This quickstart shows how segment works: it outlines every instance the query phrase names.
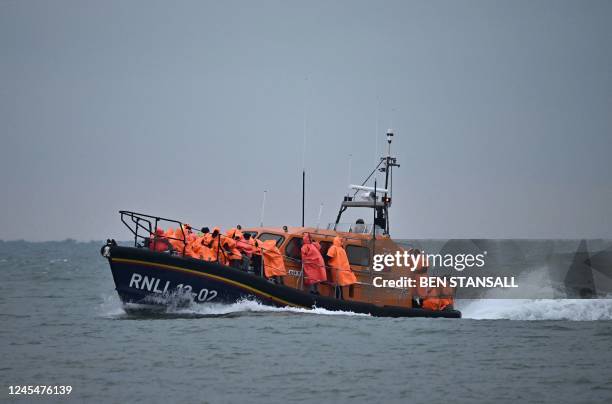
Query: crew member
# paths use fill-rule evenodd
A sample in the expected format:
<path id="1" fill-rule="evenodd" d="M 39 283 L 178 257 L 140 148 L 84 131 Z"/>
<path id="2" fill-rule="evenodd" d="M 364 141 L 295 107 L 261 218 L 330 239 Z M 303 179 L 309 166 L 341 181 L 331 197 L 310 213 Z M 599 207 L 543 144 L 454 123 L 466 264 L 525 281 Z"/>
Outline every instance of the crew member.
<path id="1" fill-rule="evenodd" d="M 221 236 L 219 227 L 214 227 L 211 235 L 209 243 L 207 245 L 211 251 L 211 261 L 217 261 L 218 263 L 225 264 L 225 258 L 222 250 L 221 249 Z"/>
<path id="2" fill-rule="evenodd" d="M 227 231 L 225 236 L 222 236 L 221 244 L 229 262 L 230 266 L 237 269 L 241 269 L 242 265 L 242 255 L 240 251 L 237 247 L 237 239 L 239 239 L 241 234 L 237 229 L 234 228 Z"/>
<path id="3" fill-rule="evenodd" d="M 422 297 L 422 308 L 429 310 L 440 311 L 453 308 L 453 288 L 432 287 L 426 288 L 425 296 Z"/>
<path id="4" fill-rule="evenodd" d="M 246 272 L 248 272 L 252 256 L 255 249 L 252 245 L 248 240 L 250 239 L 251 235 L 250 233 L 243 234 L 242 232 L 238 232 L 240 235 L 240 237 L 235 237 L 236 241 L 236 246 L 241 253 L 242 257 L 241 269 Z"/>
<path id="5" fill-rule="evenodd" d="M 355 224 L 353 227 L 352 232 L 355 233 L 365 233 L 365 224 L 363 219 L 359 218 L 360 219 L 357 219 Z"/>
<path id="6" fill-rule="evenodd" d="M 177 238 L 181 241 L 179 241 L 185 248 L 180 251 L 185 253 L 183 255 L 188 256 L 195 257 L 195 253 L 191 249 L 194 245 L 195 240 L 196 236 L 189 224 L 185 223 L 180 226 L 182 227 L 177 230 Z M 182 232 L 179 230 L 182 228 Z"/>
<path id="7" fill-rule="evenodd" d="M 319 243 L 314 243 L 312 242 L 308 233 L 304 233 L 303 238 L 303 244 L 301 248 L 302 263 L 304 275 L 304 283 L 306 286 L 310 286 L 310 292 L 314 294 L 319 294 L 318 288 L 318 284 L 327 280 L 324 261 L 320 251 L 320 247 Z"/>
<path id="8" fill-rule="evenodd" d="M 202 236 L 197 240 L 201 246 L 199 250 L 201 259 L 207 261 L 214 261 L 213 253 L 211 249 L 212 236 L 208 227 L 203 227 L 201 230 Z"/>
<path id="9" fill-rule="evenodd" d="M 150 239 L 149 248 L 154 251 L 159 252 L 171 251 L 172 247 L 168 240 L 165 236 L 164 230 L 160 228 L 157 228 L 154 234 L 152 234 Z"/>
<path id="10" fill-rule="evenodd" d="M 280 251 L 276 245 L 276 241 L 271 239 L 263 242 L 262 245 L 261 250 L 263 258 L 264 274 L 267 279 L 271 279 L 278 284 L 284 284 L 283 277 L 287 275 L 286 266 L 285 268 L 284 260 Z"/>
<path id="11" fill-rule="evenodd" d="M 175 230 L 171 227 L 169 227 L 165 232 L 165 236 L 166 238 L 172 246 L 173 250 L 177 252 L 181 252 L 182 253 L 184 247 L 181 240 L 182 240 L 182 233 L 180 237 L 177 237 L 176 234 L 177 230 L 180 234 L 180 229 Z"/>
<path id="12" fill-rule="evenodd" d="M 343 293 L 343 287 L 352 285 L 357 282 L 356 276 L 351 269 L 347 255 L 342 243 L 342 239 L 340 237 L 336 236 L 333 241 L 333 245 L 329 249 L 327 253 L 329 259 L 328 263 L 331 268 L 332 281 L 335 285 L 336 298 L 344 300 Z"/>
<path id="13" fill-rule="evenodd" d="M 248 243 L 253 246 L 253 253 L 251 259 L 251 263 L 253 268 L 253 272 L 260 277 L 262 274 L 262 253 L 261 246 L 262 242 L 254 237 L 247 239 Z"/>

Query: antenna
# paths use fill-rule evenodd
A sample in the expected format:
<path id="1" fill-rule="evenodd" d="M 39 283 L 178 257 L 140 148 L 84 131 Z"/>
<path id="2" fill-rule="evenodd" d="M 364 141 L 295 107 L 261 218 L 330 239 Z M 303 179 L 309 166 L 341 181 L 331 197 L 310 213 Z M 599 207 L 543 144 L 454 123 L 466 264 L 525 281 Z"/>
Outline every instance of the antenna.
<path id="1" fill-rule="evenodd" d="M 376 207 L 377 199 L 377 181 L 375 178 L 374 183 L 374 202 L 373 217 L 372 232 L 372 236 L 373 242 L 375 242 L 376 234 L 377 211 Z"/>
<path id="2" fill-rule="evenodd" d="M 379 126 L 379 117 L 380 103 L 380 99 L 378 96 L 377 98 L 376 112 L 375 133 L 375 161 L 379 158 L 379 144 L 378 140 Z"/>
<path id="3" fill-rule="evenodd" d="M 266 199 L 266 195 L 267 191 L 265 189 L 263 192 L 263 197 L 261 210 L 260 227 L 263 227 L 264 220 L 264 216 Z"/>
<path id="4" fill-rule="evenodd" d="M 307 120 L 306 107 L 306 92 L 308 88 L 308 76 L 305 79 L 305 87 L 303 107 L 303 138 L 302 161 L 302 227 L 304 227 L 305 221 L 305 176 L 306 178 L 305 171 L 305 159 L 306 137 L 306 124 Z"/>
<path id="5" fill-rule="evenodd" d="M 348 163 L 348 184 L 351 184 L 352 159 L 352 154 L 349 154 Z"/>
<path id="6" fill-rule="evenodd" d="M 305 168 L 305 152 L 306 144 L 307 122 L 307 110 L 308 86 L 308 76 L 306 76 L 305 79 L 304 95 L 303 104 L 303 136 L 302 159 L 302 165 L 303 171 Z"/>
<path id="7" fill-rule="evenodd" d="M 320 204 L 318 216 L 317 223 L 317 230 L 319 229 L 320 223 L 323 207 L 323 203 L 321 202 Z"/>

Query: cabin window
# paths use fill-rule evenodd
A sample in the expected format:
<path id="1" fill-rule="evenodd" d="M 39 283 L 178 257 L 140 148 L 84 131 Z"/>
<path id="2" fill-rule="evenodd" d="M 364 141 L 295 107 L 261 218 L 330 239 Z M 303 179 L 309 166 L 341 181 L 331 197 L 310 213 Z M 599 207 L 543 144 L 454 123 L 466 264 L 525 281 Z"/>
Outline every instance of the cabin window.
<path id="1" fill-rule="evenodd" d="M 320 247 L 321 245 L 321 249 L 320 251 L 322 256 L 326 259 L 328 258 L 327 255 L 327 253 L 332 244 L 331 242 L 327 241 L 319 241 Z"/>
<path id="2" fill-rule="evenodd" d="M 294 237 L 290 239 L 285 247 L 285 254 L 286 256 L 296 260 L 301 260 L 301 254 L 302 238 L 298 237 Z"/>
<path id="3" fill-rule="evenodd" d="M 298 237 L 295 237 L 290 239 L 285 247 L 285 255 L 293 259 L 297 260 L 301 260 L 301 248 L 303 244 L 302 238 Z M 327 252 L 333 243 L 327 241 L 323 241 L 313 240 L 318 241 L 321 247 L 320 251 L 322 256 L 327 260 Z"/>
<path id="4" fill-rule="evenodd" d="M 370 258 L 370 251 L 367 247 L 363 247 L 354 245 L 349 245 L 346 247 L 346 251 L 350 265 L 365 266 L 365 267 L 369 266 Z"/>
<path id="5" fill-rule="evenodd" d="M 249 233 L 251 238 L 256 238 L 257 234 L 257 232 L 255 231 L 245 231 L 241 232 L 245 235 Z"/>
<path id="6" fill-rule="evenodd" d="M 281 246 L 285 238 L 281 235 L 270 233 L 263 233 L 258 236 L 259 240 L 264 241 L 271 240 L 275 240 L 277 248 Z"/>

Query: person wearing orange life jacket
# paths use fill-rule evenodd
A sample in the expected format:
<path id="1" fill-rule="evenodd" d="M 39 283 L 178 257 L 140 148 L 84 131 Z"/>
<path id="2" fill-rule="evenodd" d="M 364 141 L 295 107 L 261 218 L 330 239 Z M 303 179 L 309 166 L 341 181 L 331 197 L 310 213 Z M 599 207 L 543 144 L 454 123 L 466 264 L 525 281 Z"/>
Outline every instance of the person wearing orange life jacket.
<path id="1" fill-rule="evenodd" d="M 187 254 L 187 248 L 188 236 L 190 227 L 187 227 L 186 225 L 182 225 L 175 230 L 168 228 L 166 232 L 166 236 L 172 245 L 174 250 L 180 255 Z"/>
<path id="2" fill-rule="evenodd" d="M 192 257 L 192 258 L 201 259 L 201 254 L 202 246 L 200 241 L 200 237 L 196 236 L 192 241 L 187 244 L 186 249 L 186 255 Z"/>
<path id="3" fill-rule="evenodd" d="M 254 237 L 251 237 L 246 240 L 253 248 L 253 253 L 251 257 L 251 261 L 253 269 L 253 271 L 256 275 L 261 276 L 262 274 L 262 252 L 261 248 L 262 242 Z"/>
<path id="4" fill-rule="evenodd" d="M 212 261 L 212 253 L 206 242 L 210 235 L 207 228 L 202 228 L 207 230 L 200 236 L 196 236 L 193 240 L 188 246 L 186 251 L 191 257 L 207 261 Z"/>
<path id="5" fill-rule="evenodd" d="M 444 299 L 440 299 L 440 289 L 433 287 L 427 289 L 427 296 L 423 298 L 422 304 L 422 308 L 428 310 L 438 311 L 443 310 L 446 306 Z"/>
<path id="6" fill-rule="evenodd" d="M 211 261 L 215 261 L 221 264 L 225 264 L 226 263 L 224 254 L 221 247 L 221 231 L 219 227 L 214 227 L 210 239 L 209 243 L 206 245 L 210 248 L 211 254 Z"/>
<path id="7" fill-rule="evenodd" d="M 431 287 L 427 289 L 426 296 L 422 300 L 422 308 L 427 310 L 440 311 L 453 308 L 453 288 Z"/>
<path id="8" fill-rule="evenodd" d="M 183 232 L 181 233 L 179 228 L 176 237 L 180 239 L 180 243 L 184 245 L 184 255 L 194 257 L 195 253 L 191 249 L 196 238 L 197 237 L 189 224 L 186 223 L 181 225 Z"/>
<path id="9" fill-rule="evenodd" d="M 242 270 L 248 273 L 251 264 L 253 255 L 256 249 L 250 240 L 251 240 L 251 233 L 244 233 L 241 238 L 237 240 L 237 248 L 241 251 L 242 257 Z"/>
<path id="10" fill-rule="evenodd" d="M 348 258 L 340 237 L 336 236 L 333 240 L 333 244 L 328 250 L 327 255 L 329 258 L 329 265 L 331 268 L 332 282 L 334 282 L 336 286 L 336 298 L 344 300 L 343 293 L 343 287 L 355 284 L 357 281 L 355 274 L 351 270 Z"/>
<path id="11" fill-rule="evenodd" d="M 263 258 L 264 276 L 268 279 L 272 279 L 274 283 L 284 285 L 283 277 L 287 275 L 287 273 L 283 257 L 280 251 L 276 245 L 276 241 L 272 239 L 263 242 L 261 248 L 261 253 Z"/>
<path id="12" fill-rule="evenodd" d="M 182 239 L 182 234 L 177 240 L 176 234 L 176 230 L 171 227 L 169 227 L 165 232 L 165 236 L 169 242 L 172 246 L 173 250 L 177 253 L 182 253 L 183 249 L 183 247 L 182 242 L 178 239 Z M 179 232 L 180 234 L 180 229 Z"/>
<path id="13" fill-rule="evenodd" d="M 172 246 L 169 242 L 167 238 L 165 237 L 165 233 L 163 229 L 157 228 L 154 233 L 150 236 L 149 247 L 152 250 L 158 252 L 172 251 Z"/>
<path id="14" fill-rule="evenodd" d="M 442 310 L 449 309 L 453 309 L 454 307 L 454 298 L 455 292 L 454 288 L 453 288 L 449 286 L 445 287 L 441 287 L 440 290 L 440 301 L 441 299 Z"/>
<path id="15" fill-rule="evenodd" d="M 255 248 L 251 242 L 249 242 L 251 236 L 248 232 L 247 234 L 243 234 L 243 237 L 236 240 L 237 242 L 237 248 L 245 255 L 250 259 L 252 256 L 255 250 Z"/>
<path id="16" fill-rule="evenodd" d="M 303 244 L 301 248 L 301 252 L 304 281 L 305 286 L 310 286 L 310 293 L 319 294 L 318 289 L 318 284 L 327 280 L 327 279 L 324 261 L 320 251 L 320 243 L 312 242 L 308 233 L 304 233 L 303 238 Z"/>
<path id="17" fill-rule="evenodd" d="M 241 269 L 242 265 L 242 255 L 240 251 L 237 247 L 237 239 L 240 239 L 241 233 L 238 229 L 233 228 L 226 232 L 225 236 L 222 236 L 221 244 L 229 262 L 230 266 L 237 269 Z"/>
<path id="18" fill-rule="evenodd" d="M 241 268 L 244 271 L 248 273 L 252 255 L 255 249 L 248 240 L 252 236 L 248 233 L 244 234 L 238 230 L 234 236 L 234 238 L 236 241 L 236 247 L 240 252 L 242 257 Z"/>
<path id="19" fill-rule="evenodd" d="M 213 254 L 211 248 L 212 236 L 208 227 L 203 227 L 201 230 L 202 236 L 198 238 L 198 242 L 200 245 L 199 252 L 201 260 L 209 261 L 213 261 Z"/>

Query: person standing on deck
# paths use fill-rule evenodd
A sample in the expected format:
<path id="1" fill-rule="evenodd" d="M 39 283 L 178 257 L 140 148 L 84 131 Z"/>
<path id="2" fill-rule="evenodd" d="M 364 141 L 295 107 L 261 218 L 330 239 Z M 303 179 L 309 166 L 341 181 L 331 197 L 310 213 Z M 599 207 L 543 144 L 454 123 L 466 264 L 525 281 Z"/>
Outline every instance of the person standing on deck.
<path id="1" fill-rule="evenodd" d="M 217 261 L 222 264 L 225 264 L 225 261 L 223 252 L 221 249 L 221 236 L 219 227 L 214 227 L 209 242 L 210 243 L 206 245 L 211 249 L 211 261 Z"/>
<path id="2" fill-rule="evenodd" d="M 301 252 L 304 277 L 304 284 L 310 287 L 310 292 L 314 294 L 319 294 L 318 289 L 318 284 L 327 280 L 327 279 L 324 261 L 320 251 L 320 244 L 312 242 L 308 233 L 304 233 L 303 238 L 303 244 L 301 248 Z"/>
<path id="3" fill-rule="evenodd" d="M 217 259 L 213 259 L 213 254 L 211 248 L 212 236 L 208 227 L 203 227 L 201 230 L 202 236 L 197 239 L 201 246 L 200 249 L 200 256 L 202 260 L 208 261 L 212 261 Z"/>
<path id="4" fill-rule="evenodd" d="M 234 228 L 227 231 L 225 236 L 222 236 L 221 244 L 229 261 L 230 266 L 237 269 L 241 269 L 242 265 L 242 255 L 240 251 L 237 247 L 237 240 L 239 240 L 241 236 L 241 232 L 235 228 Z"/>
<path id="5" fill-rule="evenodd" d="M 249 241 L 251 237 L 251 233 L 242 234 L 242 237 L 237 240 L 237 247 L 240 251 L 242 255 L 242 267 L 241 267 L 243 271 L 248 272 L 250 267 L 251 259 L 253 255 L 255 248 Z"/>
<path id="6" fill-rule="evenodd" d="M 351 270 L 348 258 L 340 237 L 336 236 L 333 241 L 333 245 L 328 250 L 327 255 L 329 258 L 329 265 L 331 268 L 332 282 L 334 282 L 336 286 L 336 298 L 344 300 L 343 293 L 343 287 L 352 285 L 357 282 L 355 275 Z"/>
<path id="7" fill-rule="evenodd" d="M 154 233 L 151 237 L 149 244 L 149 248 L 154 251 L 159 252 L 172 251 L 172 246 L 169 242 L 165 235 L 164 230 L 160 228 L 157 228 Z"/>
<path id="8" fill-rule="evenodd" d="M 262 274 L 262 255 L 261 244 L 263 243 L 254 237 L 252 237 L 246 240 L 253 248 L 253 253 L 251 259 L 251 263 L 253 268 L 253 272 L 260 277 Z"/>
<path id="9" fill-rule="evenodd" d="M 282 285 L 284 284 L 283 277 L 287 275 L 287 273 L 282 254 L 276 245 L 276 241 L 272 239 L 271 240 L 267 240 L 262 243 L 261 251 L 263 258 L 264 274 L 267 279 L 272 279 L 274 283 Z"/>

